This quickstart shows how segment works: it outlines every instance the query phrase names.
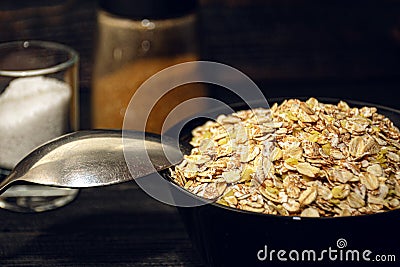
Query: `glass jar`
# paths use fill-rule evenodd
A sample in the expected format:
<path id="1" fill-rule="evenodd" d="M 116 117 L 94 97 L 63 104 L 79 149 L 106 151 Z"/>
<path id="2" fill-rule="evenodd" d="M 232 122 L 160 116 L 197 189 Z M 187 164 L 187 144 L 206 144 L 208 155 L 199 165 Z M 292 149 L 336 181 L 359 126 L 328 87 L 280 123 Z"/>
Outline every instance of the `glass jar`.
<path id="1" fill-rule="evenodd" d="M 97 20 L 98 26 L 92 81 L 92 128 L 108 128 L 121 129 L 126 109 L 132 96 L 141 84 L 154 74 L 168 67 L 179 63 L 198 60 L 196 30 L 196 1 L 188 0 L 172 0 L 128 1 L 121 0 L 117 1 L 100 1 Z M 162 123 L 169 112 L 178 104 L 188 99 L 207 95 L 204 87 L 198 84 L 183 85 L 177 90 L 171 91 L 160 100 L 155 106 L 147 121 L 146 131 L 160 133 Z M 191 112 L 196 112 L 195 106 Z M 188 114 L 182 114 L 182 118 Z"/>
<path id="2" fill-rule="evenodd" d="M 22 158 L 35 148 L 50 140 L 79 129 L 78 82 L 79 54 L 74 50 L 62 44 L 51 42 L 35 40 L 0 43 L 0 165 L 0 179 L 4 179 Z M 39 212 L 53 209 L 65 205 L 75 199 L 78 193 L 78 189 L 61 188 L 30 184 L 12 186 L 0 196 L 0 208 L 21 212 Z"/>

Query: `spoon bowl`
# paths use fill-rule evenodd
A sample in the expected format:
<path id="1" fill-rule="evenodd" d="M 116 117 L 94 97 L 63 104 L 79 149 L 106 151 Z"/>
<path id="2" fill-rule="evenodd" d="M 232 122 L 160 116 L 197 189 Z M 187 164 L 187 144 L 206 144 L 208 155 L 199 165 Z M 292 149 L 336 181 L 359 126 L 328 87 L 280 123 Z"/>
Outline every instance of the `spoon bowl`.
<path id="1" fill-rule="evenodd" d="M 17 181 L 22 181 L 39 184 L 59 187 L 78 188 L 101 186 L 124 182 L 148 175 L 152 173 L 166 169 L 176 164 L 182 160 L 182 155 L 175 139 L 159 135 L 134 131 L 126 131 L 112 130 L 91 130 L 70 133 L 53 140 L 37 148 L 25 157 L 0 184 L 0 193 L 4 192 L 11 184 Z M 129 169 L 123 153 L 134 153 L 136 159 L 130 163 Z"/>

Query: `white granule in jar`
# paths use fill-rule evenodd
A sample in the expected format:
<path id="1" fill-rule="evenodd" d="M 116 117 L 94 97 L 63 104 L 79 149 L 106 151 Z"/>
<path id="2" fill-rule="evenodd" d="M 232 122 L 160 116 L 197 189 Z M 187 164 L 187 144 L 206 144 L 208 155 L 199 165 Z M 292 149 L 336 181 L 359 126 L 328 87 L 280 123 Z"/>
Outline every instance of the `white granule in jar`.
<path id="1" fill-rule="evenodd" d="M 43 143 L 63 134 L 68 130 L 69 108 L 71 93 L 71 87 L 66 83 L 53 78 L 39 77 L 20 78 L 13 80 L 0 96 L 0 167 L 11 169 L 25 156 L 33 149 Z"/>

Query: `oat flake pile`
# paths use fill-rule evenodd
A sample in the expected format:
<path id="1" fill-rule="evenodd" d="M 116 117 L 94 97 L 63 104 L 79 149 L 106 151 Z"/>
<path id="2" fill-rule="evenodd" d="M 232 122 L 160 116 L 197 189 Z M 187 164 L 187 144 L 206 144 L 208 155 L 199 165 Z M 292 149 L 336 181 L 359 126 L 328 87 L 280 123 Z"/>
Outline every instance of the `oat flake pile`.
<path id="1" fill-rule="evenodd" d="M 208 199 L 218 198 L 218 203 L 243 210 L 268 214 L 291 215 L 310 217 L 325 217 L 370 214 L 400 208 L 400 146 L 399 142 L 400 132 L 389 119 L 377 113 L 376 107 L 351 108 L 343 100 L 336 105 L 319 103 L 314 97 L 305 102 L 295 99 L 286 100 L 279 106 L 275 104 L 271 109 L 259 109 L 240 111 L 230 115 L 220 115 L 216 121 L 211 121 L 193 130 L 192 149 L 191 154 L 185 157 L 182 163 L 171 171 L 174 181 L 193 193 Z"/>

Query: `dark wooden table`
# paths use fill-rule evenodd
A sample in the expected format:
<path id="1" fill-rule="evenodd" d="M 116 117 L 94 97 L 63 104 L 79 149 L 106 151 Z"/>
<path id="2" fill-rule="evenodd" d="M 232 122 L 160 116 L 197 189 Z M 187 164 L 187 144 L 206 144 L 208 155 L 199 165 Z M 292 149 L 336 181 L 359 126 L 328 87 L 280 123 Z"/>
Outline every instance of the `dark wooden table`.
<path id="1" fill-rule="evenodd" d="M 83 189 L 75 201 L 64 207 L 51 211 L 34 214 L 23 214 L 0 210 L 0 266 L 115 266 L 202 266 L 198 257 L 194 251 L 176 209 L 152 199 L 133 182 L 100 188 Z"/>

